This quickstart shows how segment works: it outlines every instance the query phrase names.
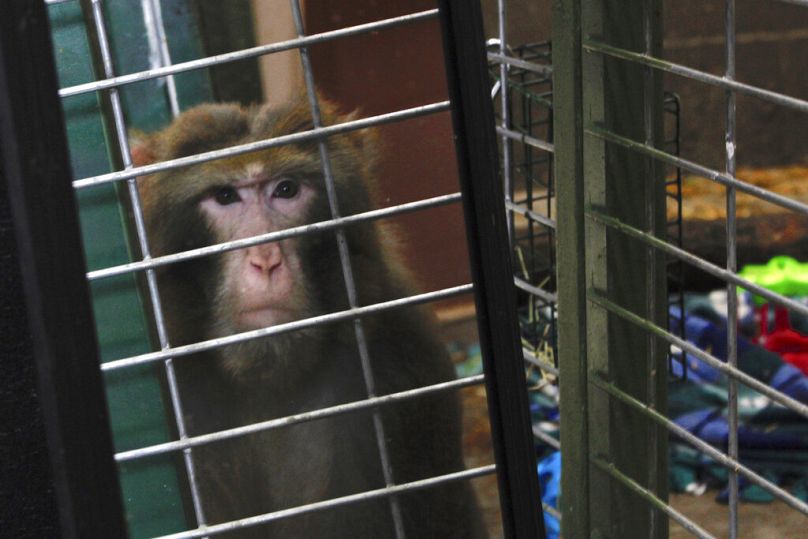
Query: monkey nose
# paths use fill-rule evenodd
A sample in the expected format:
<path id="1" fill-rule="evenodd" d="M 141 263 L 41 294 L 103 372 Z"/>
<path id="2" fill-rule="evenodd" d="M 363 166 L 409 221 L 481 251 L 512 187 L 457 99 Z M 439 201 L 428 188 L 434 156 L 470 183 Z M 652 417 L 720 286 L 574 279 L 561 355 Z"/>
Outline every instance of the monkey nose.
<path id="1" fill-rule="evenodd" d="M 263 273 L 270 273 L 282 263 L 281 249 L 274 244 L 268 244 L 252 247 L 248 250 L 247 259 L 250 266 L 254 269 Z"/>

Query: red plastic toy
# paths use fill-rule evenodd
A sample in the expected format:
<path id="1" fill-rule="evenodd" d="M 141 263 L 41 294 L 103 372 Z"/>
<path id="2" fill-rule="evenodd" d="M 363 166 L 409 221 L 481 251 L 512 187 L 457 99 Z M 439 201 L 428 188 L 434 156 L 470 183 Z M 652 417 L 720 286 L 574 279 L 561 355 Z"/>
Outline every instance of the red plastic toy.
<path id="1" fill-rule="evenodd" d="M 808 375 L 808 338 L 791 328 L 789 319 L 788 310 L 782 307 L 775 307 L 775 321 L 773 331 L 769 332 L 768 321 L 769 304 L 764 304 L 760 310 L 760 336 L 759 343 L 766 349 L 779 354 L 785 361 L 800 369 L 804 374 Z"/>

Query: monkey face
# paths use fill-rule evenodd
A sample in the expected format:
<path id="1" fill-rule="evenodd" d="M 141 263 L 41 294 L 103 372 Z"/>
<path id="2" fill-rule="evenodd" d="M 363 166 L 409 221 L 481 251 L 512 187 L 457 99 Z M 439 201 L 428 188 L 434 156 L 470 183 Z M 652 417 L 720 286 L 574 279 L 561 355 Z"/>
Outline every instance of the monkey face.
<path id="1" fill-rule="evenodd" d="M 311 306 L 306 293 L 306 282 L 297 239 L 293 238 L 229 252 L 223 255 L 221 279 L 217 293 L 221 319 L 230 321 L 233 330 L 240 331 L 264 327 L 295 320 L 310 311 Z M 247 166 L 243 177 L 212 188 L 199 203 L 199 208 L 214 234 L 215 242 L 226 242 L 276 231 L 303 224 L 316 194 L 315 190 L 308 182 L 289 175 L 268 178 L 260 165 L 254 163 Z"/>
<path id="2" fill-rule="evenodd" d="M 152 255 L 163 256 L 331 219 L 318 141 L 309 140 L 208 161 L 138 178 Z M 334 234 L 322 232 L 228 251 L 157 268 L 158 281 L 172 344 L 187 344 L 275 325 L 349 308 Z M 136 165 L 140 166 L 314 129 L 307 100 L 287 106 L 246 109 L 230 104 L 202 105 L 186 111 L 161 132 L 139 136 L 131 153 Z M 372 166 L 374 161 L 373 132 L 365 130 L 331 137 L 327 141 L 333 180 L 343 216 L 371 209 Z M 306 346 L 339 340 L 345 331 L 337 325 L 303 329 L 242 343 L 215 354 L 225 356 L 233 372 L 247 372 L 254 358 L 293 356 Z M 371 224 L 355 225 L 345 230 L 347 246 L 352 257 L 375 260 L 381 249 Z M 335 124 L 345 120 L 326 102 L 322 103 L 324 123 Z M 372 301 L 371 293 L 381 293 L 382 287 L 370 286 L 357 290 L 360 301 Z"/>

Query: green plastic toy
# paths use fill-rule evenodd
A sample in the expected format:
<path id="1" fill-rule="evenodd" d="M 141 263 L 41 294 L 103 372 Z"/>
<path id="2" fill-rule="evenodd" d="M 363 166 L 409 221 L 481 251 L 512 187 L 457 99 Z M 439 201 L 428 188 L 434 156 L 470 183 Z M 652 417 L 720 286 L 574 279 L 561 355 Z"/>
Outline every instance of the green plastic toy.
<path id="1" fill-rule="evenodd" d="M 754 283 L 779 294 L 791 297 L 808 296 L 808 263 L 801 263 L 792 257 L 784 256 L 775 256 L 765 265 L 745 265 L 739 273 L 740 276 Z M 755 303 L 762 304 L 768 302 L 764 297 L 754 296 Z M 739 290 L 745 290 L 741 286 Z"/>

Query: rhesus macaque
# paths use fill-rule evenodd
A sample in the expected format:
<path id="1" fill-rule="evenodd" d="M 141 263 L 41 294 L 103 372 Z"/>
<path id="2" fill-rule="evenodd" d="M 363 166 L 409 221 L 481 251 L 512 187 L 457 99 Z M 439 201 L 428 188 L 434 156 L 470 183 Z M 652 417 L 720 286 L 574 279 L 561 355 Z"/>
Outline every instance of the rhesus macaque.
<path id="1" fill-rule="evenodd" d="M 308 141 L 156 174 L 139 180 L 153 255 L 163 255 L 331 218 L 317 141 Z M 171 345 L 181 345 L 349 308 L 335 235 L 333 231 L 283 240 L 160 268 L 158 279 Z M 189 435 L 197 435 L 367 398 L 352 321 L 280 334 L 177 360 L 175 364 Z M 209 525 L 383 487 L 384 481 L 370 411 L 313 421 L 193 448 L 204 511 Z M 162 132 L 143 137 L 132 149 L 136 164 L 162 161 L 313 128 L 307 101 L 303 99 L 284 108 L 242 108 L 233 104 L 202 105 L 184 113 Z M 447 393 L 380 408 L 396 484 L 462 470 L 460 411 L 456 393 Z M 453 368 L 424 308 L 390 310 L 363 320 L 377 393 L 381 395 L 453 379 Z M 242 530 L 227 537 L 378 538 L 395 537 L 388 499 L 384 498 L 303 515 Z M 466 480 L 399 496 L 407 538 L 482 537 L 484 533 L 470 484 Z M 360 306 L 410 295 L 411 288 L 378 224 L 370 223 L 345 228 Z M 371 210 L 375 134 L 367 130 L 331 137 L 327 143 L 342 215 Z M 326 101 L 322 105 L 325 124 L 345 122 Z"/>

